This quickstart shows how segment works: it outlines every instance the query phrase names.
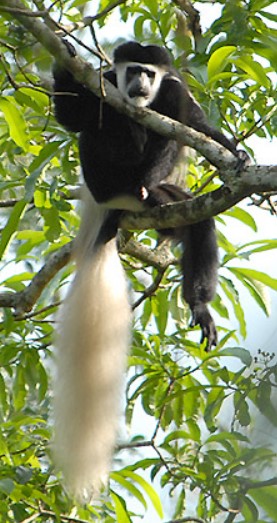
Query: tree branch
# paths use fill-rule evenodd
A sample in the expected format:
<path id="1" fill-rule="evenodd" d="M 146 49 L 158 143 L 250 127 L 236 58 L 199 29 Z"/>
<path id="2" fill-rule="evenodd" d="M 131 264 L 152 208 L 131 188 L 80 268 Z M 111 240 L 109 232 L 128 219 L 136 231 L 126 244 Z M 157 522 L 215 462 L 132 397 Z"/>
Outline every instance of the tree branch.
<path id="1" fill-rule="evenodd" d="M 225 211 L 246 197 L 254 193 L 277 191 L 277 166 L 249 166 L 240 173 L 233 172 L 227 184 L 214 191 L 205 194 L 193 199 L 160 206 L 146 211 L 143 213 L 126 213 L 121 222 L 121 227 L 125 229 L 147 229 L 152 228 L 159 229 L 176 227 L 198 222 Z"/>
<path id="2" fill-rule="evenodd" d="M 94 23 L 96 21 L 110 13 L 113 10 L 121 5 L 126 3 L 127 0 L 116 0 L 115 2 L 108 6 L 100 12 L 93 16 L 86 16 L 84 19 L 84 24 L 86 25 L 90 25 Z"/>
<path id="3" fill-rule="evenodd" d="M 0 293 L 0 307 L 9 308 L 13 308 L 17 319 L 26 319 L 26 313 L 31 311 L 44 289 L 57 273 L 61 269 L 69 262 L 73 252 L 73 242 L 70 242 L 49 257 L 45 264 L 35 276 L 27 287 L 22 292 L 4 292 Z M 136 258 L 143 262 L 156 268 L 162 274 L 169 265 L 178 263 L 176 259 L 172 254 L 167 247 L 161 246 L 154 250 L 149 249 L 143 245 L 138 243 L 131 239 L 120 250 L 123 254 L 127 254 Z M 45 308 L 35 313 L 44 312 Z M 28 318 L 32 317 L 28 314 Z"/>
<path id="4" fill-rule="evenodd" d="M 170 250 L 166 244 L 166 246 L 162 245 L 153 250 L 149 248 L 142 244 L 130 239 L 123 247 L 119 249 L 122 254 L 127 254 L 132 257 L 139 259 L 141 262 L 145 263 L 154 267 L 159 271 L 163 271 L 172 264 L 176 264 L 177 262 L 176 258 L 172 254 Z"/>
<path id="5" fill-rule="evenodd" d="M 195 8 L 191 2 L 187 0 L 174 0 L 174 2 L 181 12 L 184 12 L 189 21 L 189 28 L 190 28 L 196 42 L 199 41 L 202 35 L 202 31 L 200 23 L 200 15 L 199 11 Z"/>
<path id="6" fill-rule="evenodd" d="M 29 285 L 23 291 L 15 293 L 7 292 L 0 293 L 0 306 L 13 308 L 15 311 L 15 315 L 19 318 L 25 313 L 30 311 L 47 285 L 60 269 L 64 267 L 69 261 L 72 251 L 72 241 L 61 248 L 50 257 L 42 268 L 34 277 Z"/>
<path id="7" fill-rule="evenodd" d="M 201 518 L 190 516 L 192 517 L 187 517 L 176 520 L 171 520 L 166 523 L 205 523 L 205 521 Z"/>
<path id="8" fill-rule="evenodd" d="M 137 109 L 126 103 L 116 88 L 106 80 L 104 81 L 105 93 L 105 101 L 115 108 L 118 111 L 137 121 L 144 126 L 170 138 L 178 141 L 182 144 L 192 147 L 196 149 L 218 168 L 226 171 L 236 169 L 238 160 L 231 152 L 202 133 L 197 132 L 193 129 L 167 117 L 161 115 L 149 109 Z M 70 57 L 64 44 L 47 25 L 36 17 L 32 18 L 30 15 L 31 11 L 26 8 L 20 0 L 0 0 L 0 9 L 7 6 L 13 10 L 14 17 L 52 54 L 58 62 L 71 71 L 75 78 L 94 92 L 97 96 L 102 97 L 103 93 L 101 88 L 100 75 L 95 71 L 91 65 L 76 57 Z"/>

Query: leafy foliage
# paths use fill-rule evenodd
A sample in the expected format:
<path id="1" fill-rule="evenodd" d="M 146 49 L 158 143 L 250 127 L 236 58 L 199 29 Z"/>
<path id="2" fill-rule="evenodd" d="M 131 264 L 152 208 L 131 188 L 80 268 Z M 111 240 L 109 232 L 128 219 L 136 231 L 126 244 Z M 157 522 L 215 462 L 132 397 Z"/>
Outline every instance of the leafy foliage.
<path id="1" fill-rule="evenodd" d="M 66 132 L 54 119 L 51 105 L 50 56 L 18 23 L 12 13 L 2 10 L 0 24 L 1 74 L 0 126 L 1 182 L 0 220 L 1 226 L 0 251 L 3 313 L 1 317 L 0 386 L 0 512 L 4 522 L 57 521 L 137 522 L 150 506 L 157 520 L 166 520 L 164 498 L 171 499 L 171 518 L 191 517 L 191 521 L 252 523 L 275 522 L 277 497 L 276 450 L 256 437 L 254 428 L 261 424 L 270 433 L 277 428 L 276 396 L 277 368 L 274 355 L 253 349 L 254 357 L 242 345 L 248 329 L 240 288 L 248 291 L 250 303 L 256 303 L 262 314 L 270 314 L 266 288 L 277 290 L 277 281 L 271 276 L 255 268 L 254 256 L 276 248 L 276 239 L 262 239 L 235 245 L 228 238 L 227 226 L 231 219 L 255 232 L 257 228 L 253 215 L 241 205 L 231 209 L 218 219 L 221 254 L 220 287 L 213 306 L 218 316 L 220 339 L 218 346 L 211 354 L 206 354 L 188 324 L 188 313 L 181 301 L 177 260 L 178 246 L 170 253 L 172 264 L 156 264 L 124 254 L 124 264 L 134 290 L 135 318 L 133 345 L 130 353 L 121 436 L 108 491 L 95 503 L 80 508 L 64 492 L 51 462 L 53 345 L 57 309 L 73 269 L 65 261 L 45 279 L 43 271 L 52 257 L 68 248 L 80 222 L 70 187 L 79 184 L 79 166 L 76 137 Z M 136 0 L 132 2 L 119 2 L 120 19 L 133 27 L 135 38 L 165 45 L 174 55 L 177 67 L 186 72 L 187 81 L 214 124 L 221 126 L 239 141 L 253 135 L 270 138 L 276 133 L 276 105 L 273 82 L 276 68 L 276 35 L 273 2 L 261 0 L 221 2 L 221 14 L 204 33 L 193 23 L 194 5 L 187 12 L 181 1 Z M 67 0 L 52 3 L 24 0 L 23 6 L 44 11 L 50 4 L 49 15 L 75 34 L 83 40 L 87 37 L 87 29 L 81 26 L 82 17 L 91 13 L 84 0 Z M 196 158 L 188 168 L 188 184 L 192 190 L 213 190 L 220 183 L 213 170 L 203 158 Z M 114 1 L 101 0 L 94 22 L 95 29 L 113 27 Z M 168 245 L 157 245 L 157 234 L 151 231 L 134 236 L 147 250 L 168 251 Z M 37 285 L 36 274 L 40 277 L 34 301 L 30 291 Z M 236 318 L 236 329 L 232 325 L 231 317 Z"/>

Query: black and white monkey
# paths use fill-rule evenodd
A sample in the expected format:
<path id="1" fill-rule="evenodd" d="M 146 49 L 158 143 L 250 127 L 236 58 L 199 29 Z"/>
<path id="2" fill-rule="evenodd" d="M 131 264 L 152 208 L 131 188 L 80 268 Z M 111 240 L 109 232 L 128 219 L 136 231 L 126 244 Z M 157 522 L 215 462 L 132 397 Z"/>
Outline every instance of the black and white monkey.
<path id="1" fill-rule="evenodd" d="M 116 236 L 122 210 L 138 210 L 150 206 L 185 199 L 187 194 L 180 188 L 165 182 L 177 162 L 181 147 L 178 143 L 147 129 L 114 109 L 75 80 L 70 72 L 56 64 L 54 69 L 55 113 L 57 120 L 70 131 L 79 132 L 80 159 L 86 186 L 82 221 L 75 248 L 77 272 L 62 311 L 60 331 L 58 339 L 58 372 L 55 403 L 56 433 L 55 449 L 56 457 L 71 491 L 80 499 L 98 491 L 108 473 L 116 437 L 120 390 L 123 380 L 126 354 L 130 338 L 131 314 L 125 278 L 117 253 Z M 203 112 L 177 71 L 173 69 L 170 57 L 166 50 L 158 46 L 127 42 L 116 48 L 114 54 L 114 67 L 103 75 L 119 90 L 126 102 L 137 107 L 147 107 L 190 126 L 214 139 L 238 156 L 235 146 L 221 133 L 208 124 Z M 199 324 L 209 351 L 217 341 L 216 328 L 207 306 L 215 294 L 218 260 L 214 221 L 210 219 L 177 230 L 175 235 L 184 247 L 181 261 L 183 295 L 190 308 L 193 326 Z"/>

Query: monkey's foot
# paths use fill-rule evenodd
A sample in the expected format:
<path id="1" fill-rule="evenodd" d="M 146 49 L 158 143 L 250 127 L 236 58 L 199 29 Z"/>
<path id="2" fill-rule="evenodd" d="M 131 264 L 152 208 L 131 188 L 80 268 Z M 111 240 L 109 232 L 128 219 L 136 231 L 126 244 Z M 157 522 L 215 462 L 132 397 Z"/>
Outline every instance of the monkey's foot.
<path id="1" fill-rule="evenodd" d="M 200 326 L 202 333 L 200 342 L 203 343 L 206 338 L 207 343 L 204 351 L 209 352 L 217 343 L 217 332 L 215 324 L 213 319 L 206 305 L 204 304 L 200 304 L 195 306 L 191 309 L 192 313 L 192 319 L 189 327 L 195 327 L 196 325 Z"/>

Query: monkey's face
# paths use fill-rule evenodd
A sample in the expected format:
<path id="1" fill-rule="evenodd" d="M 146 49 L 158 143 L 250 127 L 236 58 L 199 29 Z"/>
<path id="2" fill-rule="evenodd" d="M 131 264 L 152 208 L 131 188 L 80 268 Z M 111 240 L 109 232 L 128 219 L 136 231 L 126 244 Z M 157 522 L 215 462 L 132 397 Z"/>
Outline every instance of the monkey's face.
<path id="1" fill-rule="evenodd" d="M 165 70 L 157 66 L 150 64 L 143 64 L 130 62 L 128 63 L 122 63 L 116 64 L 116 71 L 117 85 L 120 92 L 127 102 L 136 107 L 147 107 L 153 102 L 158 92 L 164 75 L 167 74 Z"/>

